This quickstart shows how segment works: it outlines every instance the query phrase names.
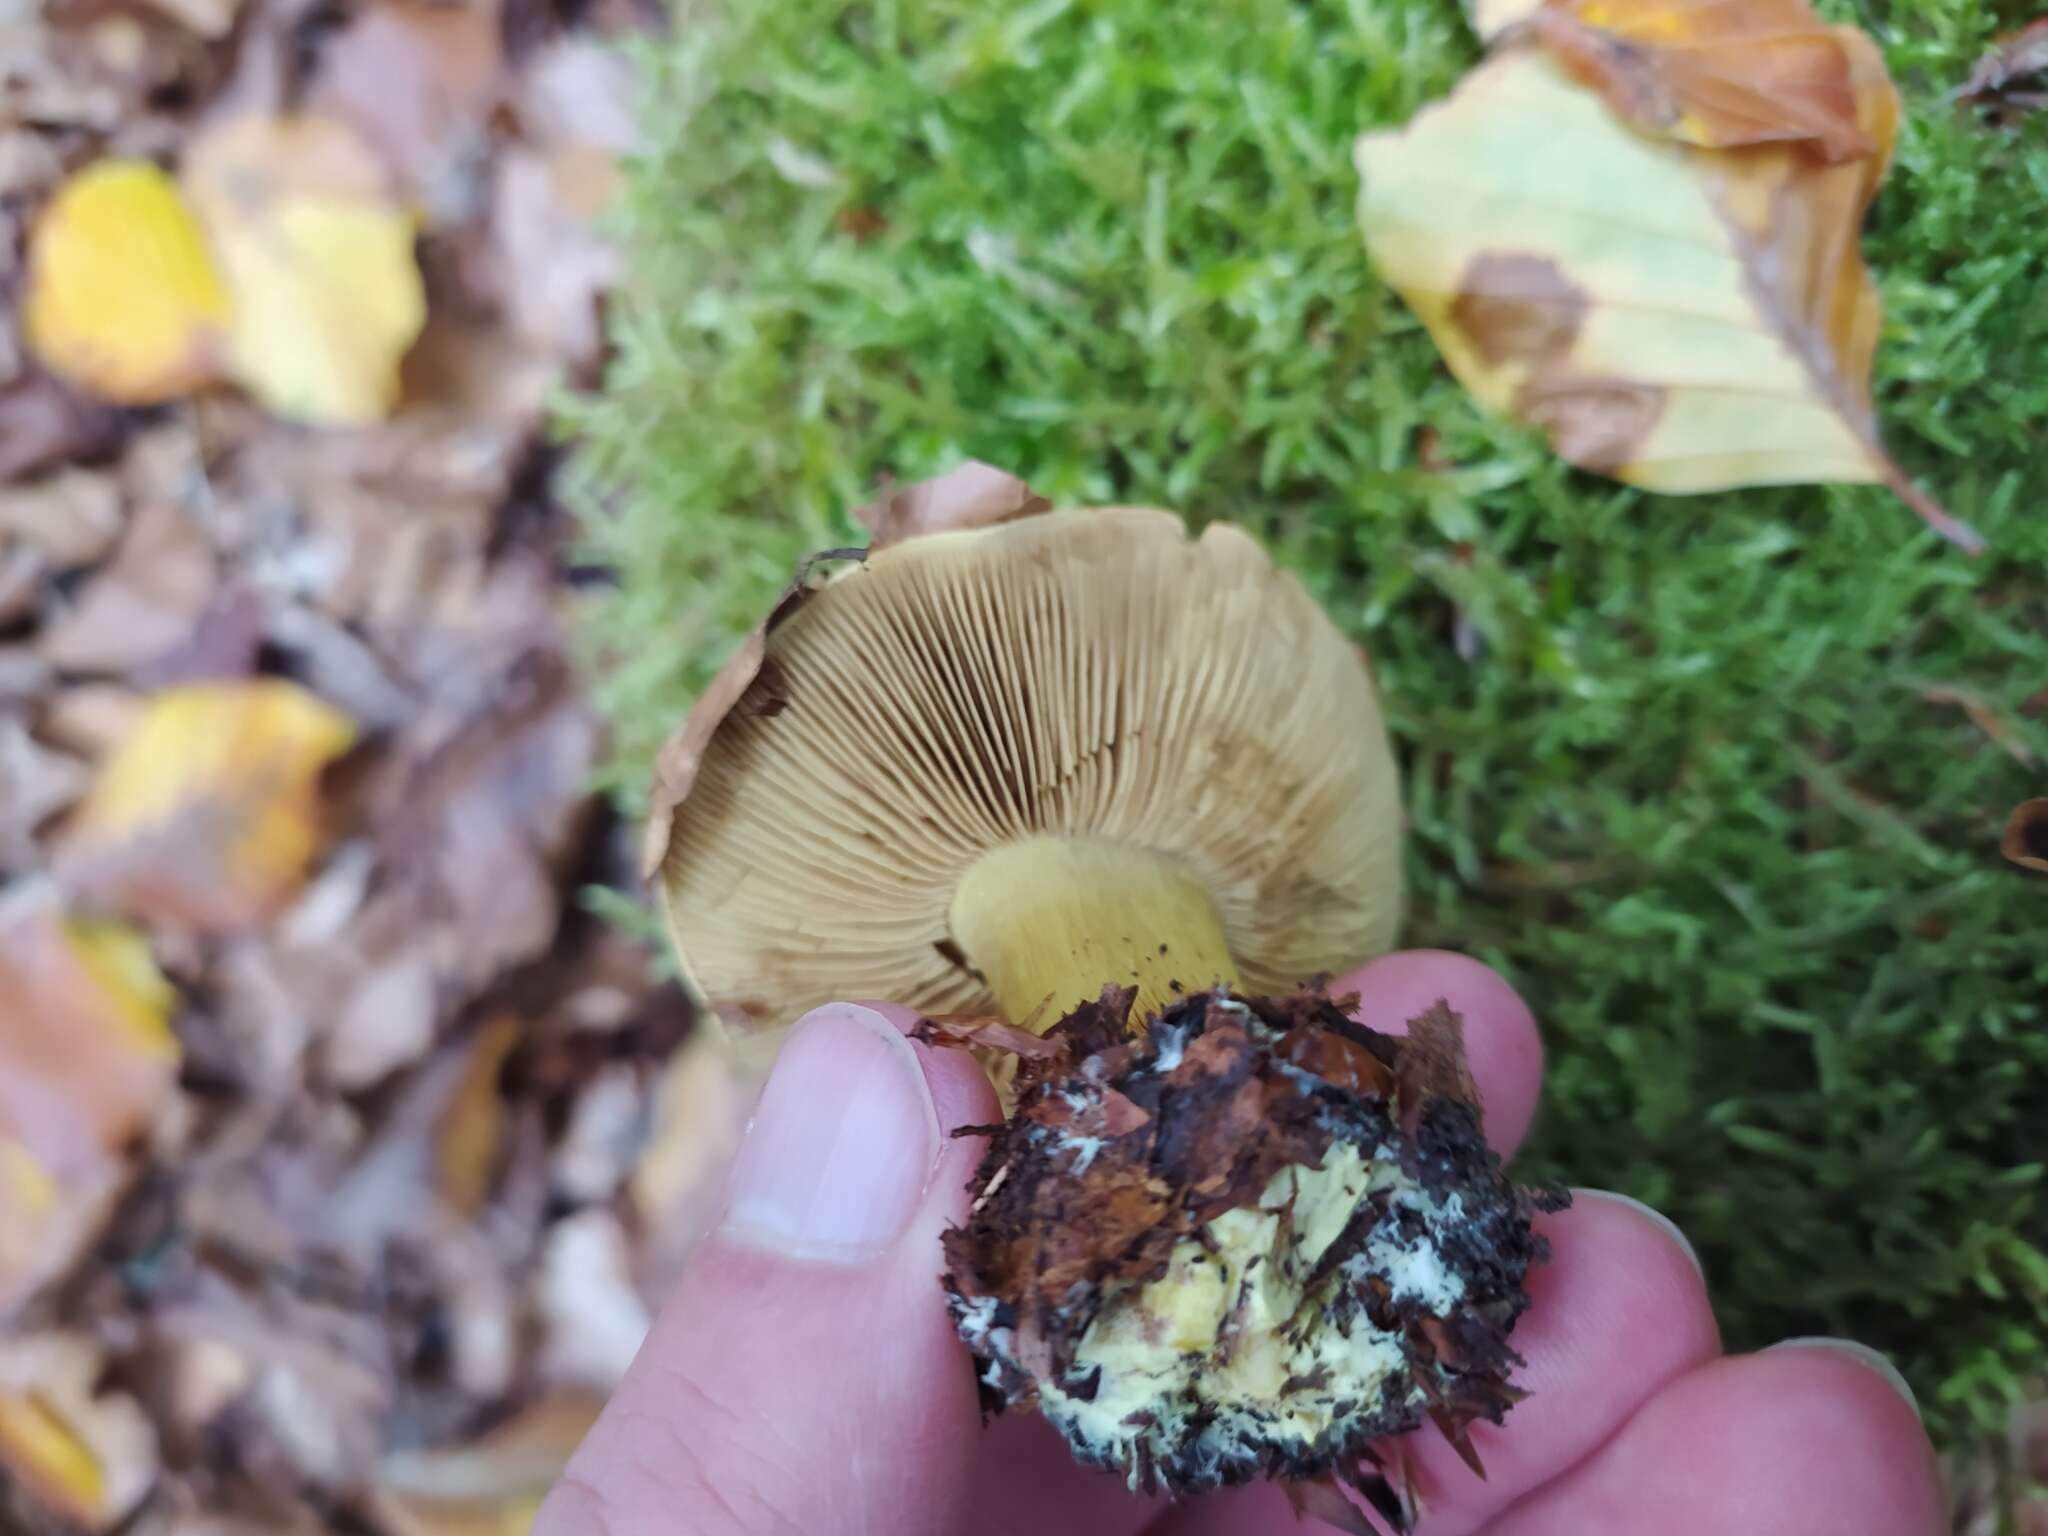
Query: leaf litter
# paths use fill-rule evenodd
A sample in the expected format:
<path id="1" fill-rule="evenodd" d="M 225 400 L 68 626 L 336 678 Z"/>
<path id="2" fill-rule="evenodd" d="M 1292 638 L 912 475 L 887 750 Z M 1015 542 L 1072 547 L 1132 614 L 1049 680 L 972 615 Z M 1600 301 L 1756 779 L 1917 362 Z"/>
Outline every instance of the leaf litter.
<path id="1" fill-rule="evenodd" d="M 584 887 L 638 895 L 631 840 L 593 786 L 602 736 L 567 640 L 582 581 L 544 427 L 550 391 L 595 377 L 617 259 L 601 223 L 634 140 L 628 34 L 651 18 L 611 5 L 363 0 L 332 16 L 302 0 L 124 0 L 6 16 L 0 128 L 0 820 L 0 1528 L 37 1536 L 120 1530 L 163 1536 L 354 1529 L 395 1536 L 522 1532 L 708 1222 L 750 1093 L 647 951 L 584 910 Z"/>

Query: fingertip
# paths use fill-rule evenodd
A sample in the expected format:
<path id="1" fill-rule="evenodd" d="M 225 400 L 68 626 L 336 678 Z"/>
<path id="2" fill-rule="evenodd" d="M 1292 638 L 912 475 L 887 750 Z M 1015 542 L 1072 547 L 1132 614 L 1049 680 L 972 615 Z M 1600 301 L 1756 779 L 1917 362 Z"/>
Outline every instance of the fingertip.
<path id="1" fill-rule="evenodd" d="M 999 1103 L 988 1074 L 969 1050 L 911 1041 L 926 1078 L 940 1125 L 948 1136 L 961 1126 L 992 1124 L 1003 1119 Z M 922 1017 L 918 1011 L 899 1004 L 863 1000 L 858 1004 L 885 1017 L 906 1035 L 912 1035 Z"/>
<path id="2" fill-rule="evenodd" d="M 1542 1041 L 1532 1010 L 1497 971 L 1467 956 L 1440 950 L 1412 950 L 1386 955 L 1337 979 L 1330 988 L 1334 996 L 1355 992 L 1360 1000 L 1353 1016 L 1362 1024 L 1384 1033 L 1404 1034 L 1410 1021 L 1441 1001 L 1462 1016 L 1469 1062 L 1479 1086 L 1488 1138 L 1503 1155 L 1511 1154 L 1523 1139 L 1534 1116 L 1540 1092 L 1544 1061 Z"/>

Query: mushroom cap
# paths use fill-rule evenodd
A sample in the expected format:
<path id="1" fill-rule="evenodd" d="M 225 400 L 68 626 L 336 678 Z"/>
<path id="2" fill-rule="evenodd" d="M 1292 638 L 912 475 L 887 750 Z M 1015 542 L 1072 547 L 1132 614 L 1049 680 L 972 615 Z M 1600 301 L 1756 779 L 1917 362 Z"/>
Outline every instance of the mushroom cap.
<path id="1" fill-rule="evenodd" d="M 656 787 L 647 851 L 688 986 L 731 1025 L 771 1029 L 834 997 L 888 998 L 933 1014 L 995 1012 L 994 1001 L 948 932 L 955 887 L 984 855 L 1038 835 L 1084 839 L 1158 855 L 1208 891 L 1247 988 L 1277 993 L 1387 950 L 1401 914 L 1398 775 L 1366 659 L 1243 529 L 1215 523 L 1194 539 L 1175 513 L 1134 507 L 1041 511 L 1021 498 L 995 526 L 914 534 L 794 587 L 668 745 Z"/>

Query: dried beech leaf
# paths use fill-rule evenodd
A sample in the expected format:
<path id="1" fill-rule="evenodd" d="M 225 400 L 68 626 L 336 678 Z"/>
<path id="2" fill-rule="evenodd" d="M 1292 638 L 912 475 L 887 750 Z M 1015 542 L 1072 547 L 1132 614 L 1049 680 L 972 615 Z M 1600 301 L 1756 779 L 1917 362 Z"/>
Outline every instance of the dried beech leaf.
<path id="1" fill-rule="evenodd" d="M 74 882 L 119 909 L 181 931 L 215 933 L 239 930 L 277 911 L 295 894 L 321 842 L 317 779 L 324 767 L 353 743 L 355 731 L 350 719 L 298 686 L 276 678 L 175 688 L 156 695 L 136 728 L 108 762 L 64 838 L 59 865 Z"/>
<path id="2" fill-rule="evenodd" d="M 2035 798 L 2022 803 L 2012 814 L 2006 826 L 2001 843 L 2001 850 L 2005 857 L 2024 868 L 2048 873 L 2048 798 Z"/>
<path id="3" fill-rule="evenodd" d="M 118 404 L 150 404 L 178 397 L 217 377 L 231 323 L 230 299 L 195 215 L 168 176 L 149 161 L 106 160 L 89 166 L 67 181 L 37 222 L 31 243 L 24 320 L 28 343 L 49 367 L 98 396 Z"/>
<path id="4" fill-rule="evenodd" d="M 1712 149 L 1779 142 L 1810 144 L 1830 163 L 1881 152 L 1862 122 L 1857 99 L 1855 50 L 1861 38 L 1853 29 L 1828 27 L 1802 0 L 1552 0 L 1533 16 L 1534 32 L 1570 75 L 1597 89 L 1629 123 L 1658 136 Z"/>
<path id="5" fill-rule="evenodd" d="M 1745 485 L 1818 482 L 1886 483 L 1943 535 L 1974 551 L 1981 541 L 1909 484 L 1881 446 L 1868 387 L 1881 307 L 1857 248 L 1860 224 L 1886 164 L 1900 109 L 1874 44 L 1843 31 L 1859 128 L 1875 151 L 1832 166 L 1799 142 L 1714 150 L 1638 133 L 1534 45 L 1506 46 L 1402 130 L 1365 135 L 1357 144 L 1361 225 L 1373 260 L 1426 324 L 1452 371 L 1484 406 L 1541 428 L 1568 462 L 1656 491 L 1684 494 Z"/>
<path id="6" fill-rule="evenodd" d="M 176 998 L 140 936 L 123 927 L 66 920 L 46 889 L 28 888 L 0 912 L 0 1315 L 70 1263 L 126 1179 L 126 1148 L 147 1128 L 171 1094 L 181 1055 L 168 1021 Z"/>
<path id="7" fill-rule="evenodd" d="M 185 187 L 206 225 L 235 296 L 230 370 L 265 406 L 287 417 L 324 425 L 360 425 L 378 421 L 396 404 L 400 390 L 399 364 L 425 323 L 424 285 L 413 254 L 414 220 L 393 201 L 384 168 L 356 131 L 339 119 L 310 116 L 279 118 L 251 116 L 225 120 L 192 140 L 183 167 Z"/>
<path id="8" fill-rule="evenodd" d="M 854 511 L 853 517 L 873 535 L 874 547 L 880 548 L 915 536 L 985 527 L 1051 509 L 1050 501 L 1033 493 L 1022 479 L 980 461 L 969 461 L 946 473 L 896 490 Z"/>
<path id="9" fill-rule="evenodd" d="M 1058 1054 L 1059 1048 L 1055 1043 L 1028 1031 L 1008 1024 L 999 1018 L 976 1016 L 929 1016 L 920 1019 L 912 1037 L 922 1042 L 945 1046 L 972 1046 L 1028 1059 L 1046 1059 Z"/>
<path id="10" fill-rule="evenodd" d="M 2034 108 L 2048 106 L 2048 16 L 2043 17 L 2002 40 L 1979 61 L 1960 93 L 1961 99 L 1975 103 Z"/>

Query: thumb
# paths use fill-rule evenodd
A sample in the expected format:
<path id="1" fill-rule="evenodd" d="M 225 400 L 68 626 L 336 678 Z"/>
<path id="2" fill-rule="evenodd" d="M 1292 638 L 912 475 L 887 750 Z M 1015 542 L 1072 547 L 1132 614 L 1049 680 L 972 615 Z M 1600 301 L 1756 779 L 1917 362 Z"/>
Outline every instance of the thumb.
<path id="1" fill-rule="evenodd" d="M 680 1530 L 712 1536 L 791 1532 L 940 1532 L 964 1527 L 969 1463 L 980 1428 L 973 1374 L 941 1302 L 939 1233 L 965 1215 L 966 1187 L 981 1141 L 949 1137 L 952 1127 L 1000 1118 L 988 1081 L 966 1052 L 930 1050 L 905 1038 L 906 1013 L 835 1002 L 804 1017 L 784 1044 L 735 1162 L 724 1224 L 699 1250 L 623 1381 L 536 1519 L 532 1536 L 648 1536 Z"/>

